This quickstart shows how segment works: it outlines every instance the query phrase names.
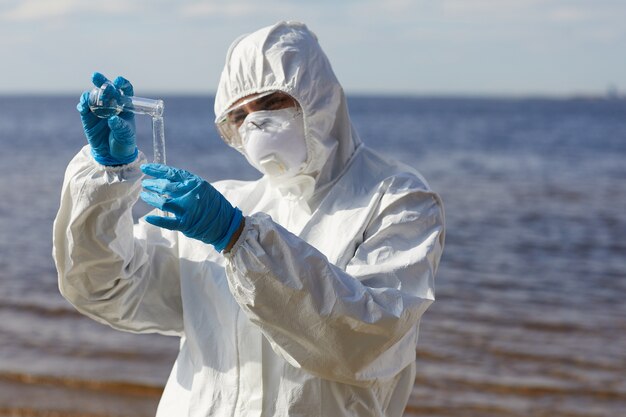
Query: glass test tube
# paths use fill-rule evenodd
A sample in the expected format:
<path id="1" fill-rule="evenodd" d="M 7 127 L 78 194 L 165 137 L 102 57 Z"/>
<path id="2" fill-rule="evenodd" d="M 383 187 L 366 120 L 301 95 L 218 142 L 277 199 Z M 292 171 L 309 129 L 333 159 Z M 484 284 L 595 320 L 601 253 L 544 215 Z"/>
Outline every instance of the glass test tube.
<path id="1" fill-rule="evenodd" d="M 164 108 L 164 104 L 162 100 L 145 98 L 134 96 L 126 96 L 111 83 L 107 81 L 100 86 L 95 88 L 90 91 L 88 103 L 91 110 L 96 116 L 103 118 L 111 117 L 124 111 L 128 111 L 137 114 L 145 114 L 154 117 L 162 117 Z"/>
<path id="2" fill-rule="evenodd" d="M 164 131 L 164 122 L 162 116 L 152 116 L 153 140 L 153 160 L 155 163 L 166 164 L 165 142 Z"/>

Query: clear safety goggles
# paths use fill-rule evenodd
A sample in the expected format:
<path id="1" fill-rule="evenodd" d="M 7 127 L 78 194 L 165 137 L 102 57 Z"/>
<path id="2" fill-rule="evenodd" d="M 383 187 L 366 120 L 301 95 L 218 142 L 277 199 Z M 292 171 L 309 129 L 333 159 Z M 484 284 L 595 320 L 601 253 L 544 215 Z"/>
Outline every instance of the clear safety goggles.
<path id="1" fill-rule="evenodd" d="M 296 107 L 300 109 L 298 102 L 288 94 L 278 90 L 271 90 L 246 97 L 226 110 L 220 116 L 216 118 L 215 124 L 223 140 L 229 145 L 238 149 L 243 149 L 243 143 L 239 131 L 240 128 L 248 114 L 256 111 L 267 110 L 275 110 L 290 107 Z"/>

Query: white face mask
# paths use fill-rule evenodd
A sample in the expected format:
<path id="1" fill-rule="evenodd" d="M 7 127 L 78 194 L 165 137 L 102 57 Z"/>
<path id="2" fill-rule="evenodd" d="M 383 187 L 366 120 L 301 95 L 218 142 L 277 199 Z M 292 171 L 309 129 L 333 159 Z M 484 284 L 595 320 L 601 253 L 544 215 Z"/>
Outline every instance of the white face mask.
<path id="1" fill-rule="evenodd" d="M 291 177 L 297 175 L 304 167 L 307 157 L 307 152 L 304 134 L 304 123 L 301 111 L 293 106 L 284 109 L 265 111 L 258 111 L 248 114 L 239 129 L 246 157 L 252 165 L 264 174 L 274 177 Z"/>

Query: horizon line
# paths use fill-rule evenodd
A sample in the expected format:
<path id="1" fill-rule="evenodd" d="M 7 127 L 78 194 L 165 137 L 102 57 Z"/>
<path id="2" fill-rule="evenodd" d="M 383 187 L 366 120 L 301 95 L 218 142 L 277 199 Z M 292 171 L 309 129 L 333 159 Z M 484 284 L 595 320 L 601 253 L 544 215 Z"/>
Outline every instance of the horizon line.
<path id="1" fill-rule="evenodd" d="M 369 91 L 349 90 L 345 92 L 347 98 L 353 97 L 408 98 L 422 98 L 475 99 L 549 99 L 560 100 L 583 99 L 612 99 L 619 100 L 626 99 L 626 94 L 613 91 L 597 92 L 574 92 L 562 93 L 537 91 L 533 92 L 458 92 L 412 91 L 408 92 L 390 91 Z M 31 97 L 79 97 L 82 91 L 78 92 L 58 91 L 29 91 L 0 91 L 0 98 Z M 169 90 L 171 91 L 144 90 L 140 95 L 146 97 L 215 97 L 215 91 L 202 91 L 198 92 Z"/>

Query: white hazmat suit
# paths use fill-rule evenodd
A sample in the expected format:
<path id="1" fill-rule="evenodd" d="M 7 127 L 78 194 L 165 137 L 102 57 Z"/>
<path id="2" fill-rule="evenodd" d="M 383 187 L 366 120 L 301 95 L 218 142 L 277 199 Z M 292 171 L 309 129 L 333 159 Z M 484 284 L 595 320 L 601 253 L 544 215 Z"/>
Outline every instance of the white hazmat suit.
<path id="1" fill-rule="evenodd" d="M 105 167 L 94 161 L 87 145 L 67 167 L 59 212 L 54 225 L 54 254 L 62 294 L 83 314 L 120 330 L 145 333 L 153 332 L 181 337 L 180 350 L 158 408 L 157 416 L 277 416 L 337 417 L 342 416 L 401 416 L 414 383 L 419 319 L 434 299 L 434 279 L 444 242 L 444 220 L 441 201 L 414 169 L 387 159 L 362 145 L 350 121 L 345 96 L 313 34 L 303 24 L 282 22 L 238 39 L 229 50 L 214 104 L 217 116 L 242 97 L 263 91 L 278 90 L 293 96 L 302 107 L 308 158 L 302 173 L 287 180 L 265 176 L 256 181 L 221 181 L 213 185 L 245 215 L 245 226 L 230 253 L 219 254 L 209 245 L 143 222 L 133 225 L 131 211 L 141 189 L 140 160 L 118 167 Z"/>

